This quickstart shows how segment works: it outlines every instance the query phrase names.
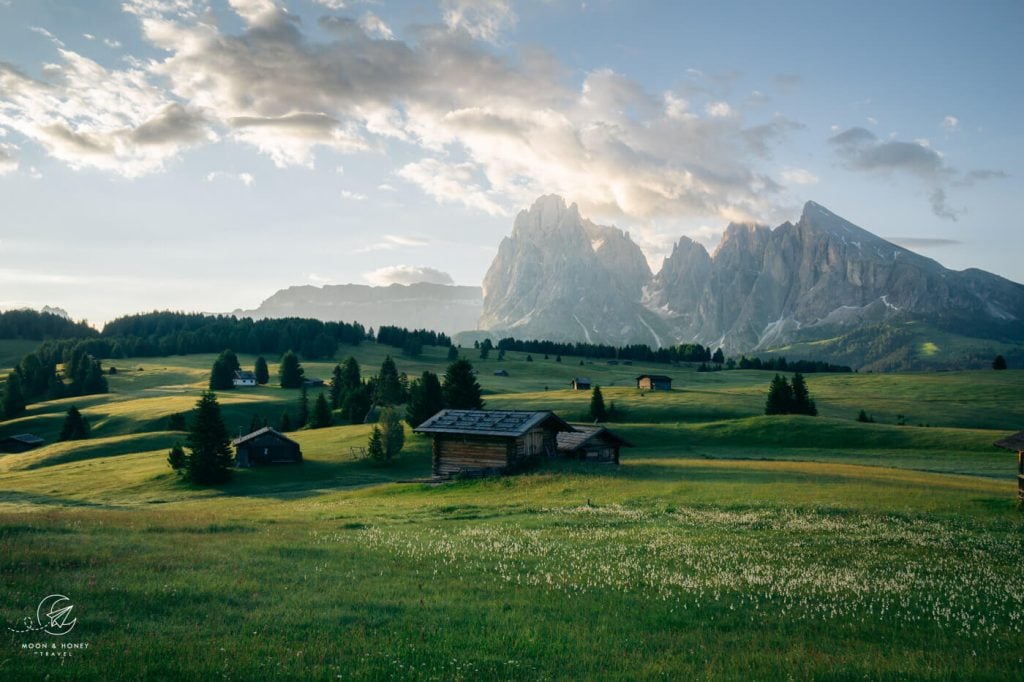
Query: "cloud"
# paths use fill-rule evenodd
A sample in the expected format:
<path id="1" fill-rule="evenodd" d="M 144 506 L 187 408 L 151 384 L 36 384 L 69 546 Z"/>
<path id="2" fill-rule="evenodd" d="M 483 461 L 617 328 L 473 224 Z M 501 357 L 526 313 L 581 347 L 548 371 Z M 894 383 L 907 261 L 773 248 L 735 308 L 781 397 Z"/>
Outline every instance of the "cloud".
<path id="1" fill-rule="evenodd" d="M 504 32 L 515 26 L 518 19 L 507 0 L 441 0 L 442 12 L 445 23 L 453 31 L 464 31 L 474 38 L 495 43 Z"/>
<path id="2" fill-rule="evenodd" d="M 818 177 L 809 171 L 799 168 L 789 168 L 782 171 L 781 176 L 784 181 L 790 184 L 801 185 L 810 185 L 817 184 L 820 180 Z"/>
<path id="3" fill-rule="evenodd" d="M 400 169 L 397 174 L 401 177 L 417 185 L 424 191 L 441 203 L 458 204 L 477 209 L 493 215 L 505 215 L 508 211 L 489 196 L 474 180 L 474 173 L 478 170 L 472 163 L 451 164 L 435 159 L 428 158 L 417 162 L 408 164 Z"/>
<path id="4" fill-rule="evenodd" d="M 380 241 L 368 245 L 355 250 L 357 253 L 361 253 L 384 250 L 391 250 L 404 247 L 418 247 L 425 246 L 430 243 L 429 240 L 413 236 L 403 235 L 384 235 Z"/>
<path id="5" fill-rule="evenodd" d="M 237 180 L 247 187 L 251 187 L 255 182 L 255 178 L 251 173 L 243 172 L 236 174 L 223 171 L 214 171 L 207 174 L 206 179 L 207 182 L 213 182 L 222 179 Z"/>
<path id="6" fill-rule="evenodd" d="M 367 199 L 367 195 L 347 190 L 342 190 L 339 195 L 344 199 L 354 201 L 363 201 Z"/>
<path id="7" fill-rule="evenodd" d="M 380 39 L 387 40 L 395 39 L 392 31 L 382 19 L 371 12 L 366 12 L 360 19 L 359 23 L 366 35 Z"/>
<path id="8" fill-rule="evenodd" d="M 395 265 L 380 268 L 363 275 L 367 282 L 375 286 L 387 286 L 391 284 L 400 284 L 429 283 L 445 285 L 453 285 L 454 281 L 450 274 L 430 267 L 422 266 Z"/>
<path id="9" fill-rule="evenodd" d="M 958 240 L 941 238 L 926 238 L 904 237 L 886 237 L 887 241 L 911 249 L 924 249 L 960 245 L 964 243 Z"/>
<path id="10" fill-rule="evenodd" d="M 0 143 L 0 176 L 15 171 L 18 167 L 17 148 L 12 145 L 4 143 Z"/>
<path id="11" fill-rule="evenodd" d="M 959 129 L 959 121 L 957 117 L 951 115 L 947 115 L 940 124 L 941 128 L 950 133 L 955 132 Z"/>

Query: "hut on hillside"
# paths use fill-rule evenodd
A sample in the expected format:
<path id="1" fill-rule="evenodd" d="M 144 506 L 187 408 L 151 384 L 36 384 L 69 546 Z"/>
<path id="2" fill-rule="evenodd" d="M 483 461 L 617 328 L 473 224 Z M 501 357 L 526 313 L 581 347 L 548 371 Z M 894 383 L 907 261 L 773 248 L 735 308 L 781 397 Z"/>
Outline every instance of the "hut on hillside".
<path id="1" fill-rule="evenodd" d="M 554 457 L 557 453 L 556 435 L 560 432 L 574 430 L 571 426 L 551 412 L 480 410 L 448 410 L 441 411 L 413 430 L 418 433 L 430 434 L 433 438 L 433 476 L 448 477 L 459 474 L 476 476 L 495 475 L 518 472 L 545 457 Z"/>
<path id="2" fill-rule="evenodd" d="M 592 383 L 590 378 L 584 377 L 574 377 L 571 383 L 572 389 L 577 391 L 582 390 L 590 390 Z"/>
<path id="3" fill-rule="evenodd" d="M 1024 430 L 1008 437 L 995 442 L 994 445 L 1017 453 L 1018 465 L 1018 499 L 1021 504 L 1024 504 Z"/>
<path id="4" fill-rule="evenodd" d="M 597 426 L 575 426 L 573 432 L 561 432 L 557 434 L 557 448 L 560 455 L 573 458 L 594 462 L 619 464 L 619 452 L 621 447 L 633 447 L 630 443 L 606 428 Z"/>
<path id="5" fill-rule="evenodd" d="M 235 370 L 232 382 L 234 387 L 253 387 L 257 385 L 257 379 L 254 372 L 246 370 Z"/>
<path id="6" fill-rule="evenodd" d="M 235 466 L 242 468 L 263 465 L 301 463 L 303 459 L 299 444 L 271 427 L 265 427 L 241 437 L 233 441 L 236 452 Z"/>
<path id="7" fill-rule="evenodd" d="M 672 390 L 672 379 L 664 375 L 653 375 L 646 374 L 636 377 L 637 387 L 639 389 L 653 391 Z"/>
<path id="8" fill-rule="evenodd" d="M 494 376 L 504 377 L 508 377 L 509 375 L 508 371 L 507 371 L 503 369 L 502 370 L 498 370 L 493 372 Z"/>
<path id="9" fill-rule="evenodd" d="M 25 433 L 6 437 L 0 440 L 0 452 L 9 453 L 19 453 L 34 449 L 43 445 L 46 442 L 41 438 L 33 434 Z"/>

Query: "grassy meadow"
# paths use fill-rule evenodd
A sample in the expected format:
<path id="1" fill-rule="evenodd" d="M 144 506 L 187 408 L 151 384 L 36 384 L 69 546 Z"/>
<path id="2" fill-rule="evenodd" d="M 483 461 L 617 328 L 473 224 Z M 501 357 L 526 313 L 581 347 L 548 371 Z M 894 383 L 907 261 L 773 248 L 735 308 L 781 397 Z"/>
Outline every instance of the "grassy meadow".
<path id="1" fill-rule="evenodd" d="M 203 489 L 181 483 L 165 462 L 167 450 L 185 434 L 167 431 L 167 417 L 191 408 L 207 381 L 212 355 L 116 360 L 110 394 L 35 404 L 21 418 L 0 424 L 0 436 L 32 432 L 52 443 L 27 453 L 0 456 L 0 679 L 410 679 L 414 680 L 787 679 L 1024 679 L 1024 515 L 1016 507 L 1015 457 L 991 443 L 1024 425 L 1024 371 L 808 375 L 821 417 L 762 416 L 770 371 L 697 372 L 691 367 L 621 365 L 511 353 L 501 362 L 468 352 L 492 408 L 551 409 L 572 421 L 584 417 L 590 395 L 567 390 L 572 376 L 591 377 L 619 413 L 613 428 L 632 443 L 618 468 L 555 460 L 521 476 L 429 485 L 430 442 L 407 431 L 406 447 L 394 466 L 377 468 L 352 454 L 367 441 L 369 425 L 349 425 L 295 432 L 306 461 L 300 466 L 242 470 L 222 488 Z M 298 392 L 267 386 L 218 394 L 230 433 L 236 433 L 257 416 L 276 424 L 285 409 L 294 413 Z M 67 594 L 79 622 L 63 637 L 12 632 L 45 595 Z M 53 443 L 69 405 L 76 404 L 93 426 L 90 441 Z M 427 348 L 422 358 L 394 357 L 409 377 L 446 366 L 444 349 Z M 676 391 L 640 394 L 630 380 L 642 371 L 670 374 Z M 369 344 L 338 352 L 355 355 L 368 375 L 391 349 Z M 23 644 L 58 641 L 89 644 L 65 657 L 44 657 Z M 329 377 L 333 363 L 304 363 L 307 376 Z M 19 350 L 1 343 L 0 358 L 11 365 Z M 860 408 L 877 422 L 856 422 Z"/>

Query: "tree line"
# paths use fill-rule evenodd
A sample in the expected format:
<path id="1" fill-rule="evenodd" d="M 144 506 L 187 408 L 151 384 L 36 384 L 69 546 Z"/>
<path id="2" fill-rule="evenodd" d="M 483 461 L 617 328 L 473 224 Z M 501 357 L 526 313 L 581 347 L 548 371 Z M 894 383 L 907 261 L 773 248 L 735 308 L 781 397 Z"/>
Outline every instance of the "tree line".
<path id="1" fill-rule="evenodd" d="M 540 340 L 519 340 L 512 337 L 499 339 L 496 348 L 499 350 L 523 352 L 551 355 L 569 355 L 597 359 L 611 359 L 666 363 L 712 361 L 712 350 L 700 344 L 681 344 L 676 346 L 653 349 L 645 344 L 634 344 L 622 346 L 576 342 L 559 342 Z"/>
<path id="2" fill-rule="evenodd" d="M 29 309 L 23 309 L 0 312 L 0 338 L 7 339 L 42 340 L 46 339 L 85 338 L 98 335 L 97 331 L 84 322 L 74 322 L 62 316 L 47 312 L 40 312 Z"/>

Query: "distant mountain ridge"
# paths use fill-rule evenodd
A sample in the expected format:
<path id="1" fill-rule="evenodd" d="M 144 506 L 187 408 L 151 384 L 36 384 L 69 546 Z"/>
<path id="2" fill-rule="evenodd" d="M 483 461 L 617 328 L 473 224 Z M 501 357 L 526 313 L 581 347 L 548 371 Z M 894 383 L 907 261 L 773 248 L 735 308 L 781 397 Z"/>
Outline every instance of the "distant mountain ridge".
<path id="1" fill-rule="evenodd" d="M 443 285 L 428 283 L 416 283 L 411 285 L 395 284 L 383 287 L 354 284 L 315 286 L 307 285 L 290 287 L 276 292 L 253 310 L 235 310 L 232 315 L 257 319 L 291 317 L 306 317 L 329 321 L 359 322 L 367 327 L 378 328 L 382 325 L 395 325 L 410 328 L 425 328 L 450 334 L 476 328 L 482 307 L 481 287 Z"/>

